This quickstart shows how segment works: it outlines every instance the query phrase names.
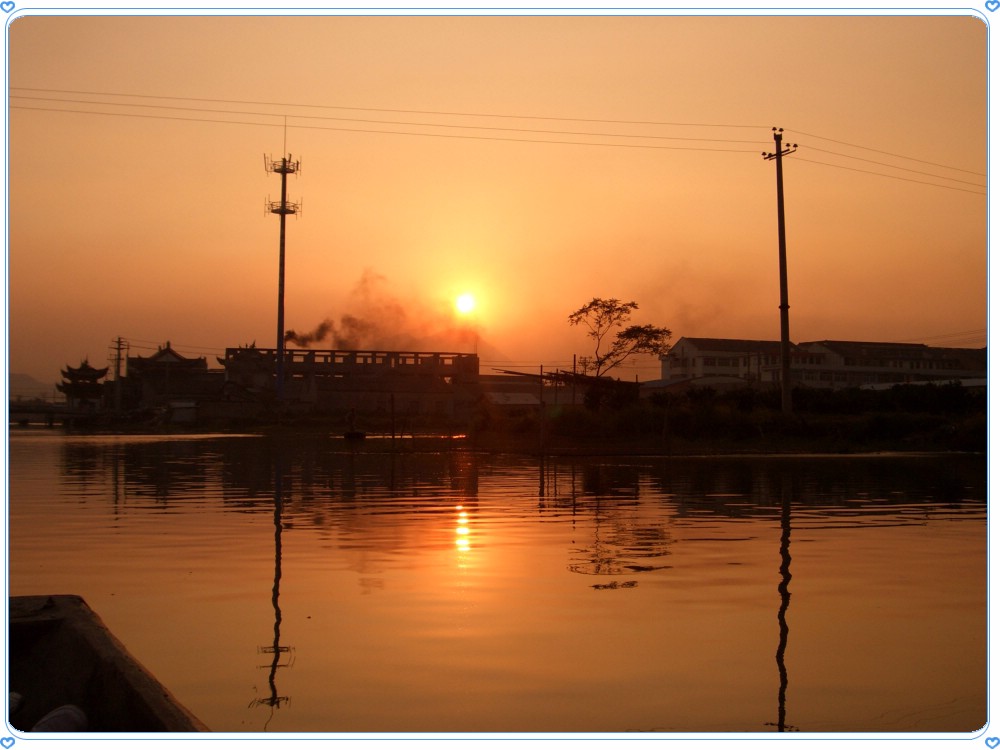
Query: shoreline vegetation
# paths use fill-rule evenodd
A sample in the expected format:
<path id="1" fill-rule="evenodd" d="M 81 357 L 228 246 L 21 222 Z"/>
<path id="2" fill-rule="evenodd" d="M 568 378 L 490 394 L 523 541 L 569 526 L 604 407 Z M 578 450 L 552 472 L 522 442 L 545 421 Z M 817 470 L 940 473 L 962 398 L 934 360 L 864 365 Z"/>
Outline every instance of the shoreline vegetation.
<path id="1" fill-rule="evenodd" d="M 721 394 L 710 389 L 693 389 L 682 395 L 663 394 L 616 408 L 566 409 L 547 418 L 541 439 L 547 452 L 593 450 L 605 453 L 649 453 L 661 455 L 782 454 L 850 454 L 896 452 L 945 452 L 986 453 L 988 433 L 986 392 L 967 389 L 957 384 L 900 386 L 881 391 L 852 389 L 840 391 L 797 389 L 793 392 L 793 414 L 781 413 L 779 392 L 746 389 Z M 494 435 L 488 431 L 478 437 L 487 444 Z M 526 437 L 537 424 L 522 425 Z"/>
<path id="2" fill-rule="evenodd" d="M 719 392 L 709 388 L 691 389 L 681 394 L 658 394 L 645 399 L 623 397 L 601 398 L 584 405 L 550 405 L 511 412 L 480 405 L 469 423 L 407 425 L 394 429 L 358 418 L 356 440 L 347 439 L 347 422 L 337 415 L 276 415 L 260 420 L 153 428 L 125 424 L 72 431 L 90 433 L 247 433 L 287 437 L 326 436 L 343 440 L 351 450 L 379 451 L 468 450 L 483 452 L 555 455 L 653 455 L 657 456 L 910 453 L 986 453 L 988 431 L 986 390 L 965 388 L 957 383 L 899 385 L 885 390 L 846 389 L 839 391 L 800 388 L 793 391 L 793 414 L 782 413 L 778 391 L 753 389 Z"/>

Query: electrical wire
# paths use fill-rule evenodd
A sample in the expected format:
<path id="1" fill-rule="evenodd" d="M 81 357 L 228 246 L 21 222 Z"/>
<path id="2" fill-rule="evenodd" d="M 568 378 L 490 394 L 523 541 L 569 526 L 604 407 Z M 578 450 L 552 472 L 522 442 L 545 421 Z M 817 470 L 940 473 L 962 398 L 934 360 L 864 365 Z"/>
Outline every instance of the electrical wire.
<path id="1" fill-rule="evenodd" d="M 203 354 L 214 354 L 219 355 L 224 354 L 226 347 L 210 347 L 195 345 L 191 345 L 169 341 L 170 347 L 176 350 L 181 350 Z M 160 350 L 164 348 L 164 342 L 160 342 L 122 336 L 122 340 L 132 349 L 156 351 Z"/>
<path id="2" fill-rule="evenodd" d="M 425 133 L 408 131 L 386 130 L 376 130 L 325 126 L 289 125 L 289 128 L 336 131 L 386 134 L 489 141 L 565 145 L 607 147 L 643 149 L 737 153 L 754 154 L 757 149 L 743 148 L 723 148 L 626 143 L 592 142 L 545 139 L 517 138 L 510 137 L 466 135 L 442 133 Z"/>
<path id="3" fill-rule="evenodd" d="M 20 104 L 8 105 L 13 109 L 212 123 L 375 134 L 563 145 L 736 153 L 757 153 L 749 148 L 729 148 L 687 145 L 660 145 L 648 143 L 625 143 L 442 133 L 394 129 L 357 128 L 287 123 L 289 115 L 255 111 L 227 110 L 129 102 L 115 102 L 12 95 L 12 99 L 58 103 L 63 102 L 95 106 L 138 107 L 225 115 L 282 118 L 282 123 L 161 114 L 151 115 L 129 112 L 117 112 L 51 107 L 33 107 Z M 764 128 L 756 125 L 596 119 L 447 111 L 352 107 L 279 102 L 167 96 L 21 87 L 11 87 L 12 91 L 21 91 L 62 94 L 225 104 L 417 114 L 440 116 L 483 117 L 513 119 L 677 127 Z M 481 125 L 395 121 L 313 115 L 290 115 L 291 118 L 427 128 L 438 128 L 568 136 L 579 138 L 610 138 L 682 141 L 702 143 L 758 144 L 761 140 L 747 140 L 640 134 L 552 130 Z M 800 155 L 795 160 L 841 169 L 981 195 L 986 193 L 978 191 L 805 158 Z M 815 147 L 803 146 L 820 152 L 894 169 L 985 189 L 985 185 Z M 867 147 L 800 131 L 788 130 L 806 136 L 907 160 L 985 177 L 985 174 Z"/>
<path id="4" fill-rule="evenodd" d="M 899 343 L 925 343 L 931 346 L 946 348 L 954 347 L 961 344 L 973 344 L 985 341 L 987 329 L 973 329 L 970 330 L 927 336 L 917 339 L 904 340 Z"/>
<path id="5" fill-rule="evenodd" d="M 244 122 L 233 120 L 224 120 L 161 115 L 146 115 L 134 113 L 100 112 L 95 112 L 83 110 L 37 107 L 28 107 L 20 105 L 10 105 L 10 109 L 18 109 L 36 111 L 99 115 L 109 116 L 130 117 L 179 121 L 216 123 L 220 124 L 243 125 L 273 127 L 281 127 L 280 123 Z"/>
<path id="6" fill-rule="evenodd" d="M 479 125 L 378 120 L 363 118 L 353 118 L 312 115 L 287 115 L 297 119 L 325 120 L 374 124 L 474 130 L 482 130 L 539 134 L 551 134 L 596 137 L 625 138 L 685 141 L 757 144 L 759 140 L 743 140 L 638 134 L 609 133 L 603 132 L 546 130 Z M 272 117 L 281 117 L 272 113 L 240 111 L 144 104 L 95 102 L 90 100 L 62 99 L 43 97 L 28 97 L 13 95 L 10 99 L 24 99 L 30 101 L 37 101 L 127 107 L 137 107 L 212 113 Z M 289 127 L 307 127 L 293 125 Z"/>
<path id="7" fill-rule="evenodd" d="M 986 177 L 987 175 L 983 173 L 951 166 L 907 156 L 859 145 L 833 139 L 800 131 L 785 131 L 796 133 L 810 137 L 856 148 L 908 160 L 962 172 L 966 172 L 977 176 Z"/>
<path id="8" fill-rule="evenodd" d="M 898 166 L 887 163 L 841 153 L 803 144 L 797 144 L 801 147 L 809 148 L 811 151 L 815 151 L 873 164 L 912 173 L 979 187 L 984 189 L 987 187 L 979 183 L 946 176 Z"/>
<path id="9" fill-rule="evenodd" d="M 562 140 L 466 135 L 443 133 L 432 133 L 401 130 L 378 130 L 372 129 L 288 124 L 287 128 L 378 134 L 493 141 L 625 148 L 743 153 L 757 153 L 757 149 L 745 148 L 724 148 L 623 143 L 571 141 Z M 87 110 L 38 107 L 29 107 L 21 105 L 10 105 L 10 109 L 16 109 L 96 115 L 213 123 L 277 127 L 285 127 L 284 123 L 269 123 L 162 115 L 150 115 L 134 113 L 92 111 Z M 480 128 L 489 130 L 499 128 Z"/>
<path id="10" fill-rule="evenodd" d="M 22 91 L 93 96 L 107 96 L 123 98 L 196 102 L 308 109 L 324 109 L 402 114 L 417 114 L 439 116 L 534 120 L 676 127 L 699 127 L 753 129 L 766 129 L 764 125 L 720 123 L 628 120 L 496 113 L 479 113 L 443 110 L 427 110 L 392 108 L 380 108 L 286 102 L 167 96 L 144 94 L 22 87 L 11 87 L 10 91 Z M 987 174 L 882 150 L 793 129 L 785 129 L 786 134 L 797 133 L 805 136 L 898 158 L 983 177 Z M 120 106 L 166 106 L 162 105 L 144 105 L 110 102 L 92 102 Z M 281 116 L 276 114 L 254 113 L 269 116 Z"/>
<path id="11" fill-rule="evenodd" d="M 99 92 L 21 87 L 11 87 L 11 90 L 33 91 L 53 93 L 63 93 L 94 96 L 110 96 L 155 99 L 177 101 L 194 101 L 244 105 L 330 109 L 444 116 L 481 117 L 579 122 L 638 125 L 693 127 L 745 128 L 756 129 L 763 129 L 767 126 L 757 125 L 713 123 L 686 123 L 655 121 L 641 121 L 530 115 L 521 115 L 490 113 L 470 113 L 466 112 L 359 107 L 278 102 L 256 101 L 150 95 L 107 92 Z"/>
<path id="12" fill-rule="evenodd" d="M 970 193 L 982 196 L 986 196 L 987 193 L 954 186 L 944 185 L 895 175 L 891 175 L 878 172 L 829 163 L 796 156 L 792 161 L 810 163 L 883 177 L 952 190 Z"/>

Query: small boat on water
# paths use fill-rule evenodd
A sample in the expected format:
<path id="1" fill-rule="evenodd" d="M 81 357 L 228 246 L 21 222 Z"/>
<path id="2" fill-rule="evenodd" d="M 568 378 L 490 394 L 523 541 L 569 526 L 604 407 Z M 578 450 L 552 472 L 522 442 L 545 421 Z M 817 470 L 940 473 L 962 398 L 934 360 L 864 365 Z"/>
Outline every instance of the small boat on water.
<path id="1" fill-rule="evenodd" d="M 188 732 L 209 731 L 207 727 L 176 700 L 168 690 L 130 654 L 81 597 L 72 595 L 10 597 L 9 602 L 9 690 L 20 695 L 20 705 L 13 709 L 8 722 L 21 731 L 30 731 L 41 718 L 54 709 L 68 705 L 83 709 L 89 732 Z"/>

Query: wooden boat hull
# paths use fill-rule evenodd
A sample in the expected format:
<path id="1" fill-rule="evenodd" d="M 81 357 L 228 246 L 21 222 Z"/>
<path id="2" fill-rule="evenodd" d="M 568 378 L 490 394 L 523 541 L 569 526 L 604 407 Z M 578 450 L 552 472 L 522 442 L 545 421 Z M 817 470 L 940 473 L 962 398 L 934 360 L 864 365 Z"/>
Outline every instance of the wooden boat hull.
<path id="1" fill-rule="evenodd" d="M 76 705 L 86 713 L 90 732 L 185 732 L 208 731 L 207 727 L 177 701 L 155 677 L 130 655 L 81 597 L 73 595 L 10 597 L 9 689 L 22 695 L 22 704 L 10 718 L 11 726 L 28 732 L 40 718 L 54 708 L 68 704 Z"/>

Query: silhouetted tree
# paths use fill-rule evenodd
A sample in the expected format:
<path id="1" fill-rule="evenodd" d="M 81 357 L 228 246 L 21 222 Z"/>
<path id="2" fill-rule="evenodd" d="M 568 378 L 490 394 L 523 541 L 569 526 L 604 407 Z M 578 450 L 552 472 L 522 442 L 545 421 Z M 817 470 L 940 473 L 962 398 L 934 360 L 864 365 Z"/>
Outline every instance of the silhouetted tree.
<path id="1" fill-rule="evenodd" d="M 588 335 L 594 342 L 594 356 L 581 358 L 584 373 L 591 371 L 599 377 L 621 363 L 632 354 L 664 355 L 669 349 L 671 330 L 651 325 L 628 325 L 632 312 L 639 308 L 634 301 L 624 302 L 614 298 L 608 299 L 596 298 L 571 314 L 568 319 L 570 325 L 584 324 L 588 330 Z"/>

